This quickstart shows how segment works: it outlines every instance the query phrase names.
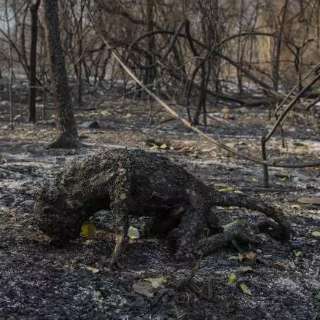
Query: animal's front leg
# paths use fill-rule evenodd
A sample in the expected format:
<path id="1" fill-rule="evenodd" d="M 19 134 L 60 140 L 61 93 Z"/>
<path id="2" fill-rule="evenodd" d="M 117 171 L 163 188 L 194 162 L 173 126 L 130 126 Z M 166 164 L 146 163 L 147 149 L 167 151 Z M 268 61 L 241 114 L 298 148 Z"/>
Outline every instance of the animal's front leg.
<path id="1" fill-rule="evenodd" d="M 116 237 L 116 241 L 114 249 L 111 257 L 110 266 L 113 267 L 119 265 L 119 261 L 118 261 L 122 253 L 125 249 L 128 243 L 128 238 L 129 220 L 127 206 L 124 202 L 120 202 L 122 203 L 115 204 L 112 209 L 114 214 L 115 214 L 117 222 L 116 221 L 117 228 Z"/>
<path id="2" fill-rule="evenodd" d="M 128 242 L 129 216 L 129 212 L 132 208 L 131 193 L 130 191 L 131 187 L 131 182 L 129 169 L 126 169 L 126 166 L 120 166 L 117 173 L 117 178 L 114 185 L 113 191 L 110 195 L 111 201 L 110 205 L 116 224 L 117 231 L 116 232 L 116 243 L 112 255 L 110 264 L 112 268 L 120 263 L 118 261 Z"/>

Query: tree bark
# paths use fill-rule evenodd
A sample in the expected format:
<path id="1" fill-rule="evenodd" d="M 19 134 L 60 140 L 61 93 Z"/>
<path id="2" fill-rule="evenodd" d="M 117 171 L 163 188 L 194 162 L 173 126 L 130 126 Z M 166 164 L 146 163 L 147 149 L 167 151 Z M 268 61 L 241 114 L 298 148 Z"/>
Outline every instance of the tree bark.
<path id="1" fill-rule="evenodd" d="M 54 91 L 57 111 L 57 118 L 59 134 L 58 138 L 48 146 L 52 148 L 75 148 L 79 146 L 79 142 L 78 133 L 74 116 L 70 92 L 65 64 L 65 59 L 61 43 L 60 32 L 59 28 L 58 1 L 56 0 L 44 0 L 43 2 L 47 45 L 50 56 L 51 77 Z"/>
<path id="2" fill-rule="evenodd" d="M 37 0 L 36 2 L 32 4 L 30 8 L 31 18 L 31 37 L 30 60 L 30 81 L 29 104 L 29 122 L 36 123 L 36 94 L 37 92 L 36 87 L 37 81 L 36 77 L 37 59 L 37 51 L 38 29 L 38 10 L 41 0 Z"/>
<path id="3" fill-rule="evenodd" d="M 155 49 L 155 39 L 154 35 L 151 35 L 147 40 L 147 44 L 148 52 L 146 55 L 146 67 L 144 84 L 148 86 L 150 87 L 148 88 L 153 88 L 153 83 L 156 77 L 155 59 L 154 55 Z M 155 6 L 154 0 L 147 0 L 147 4 L 146 2 L 147 8 L 146 12 L 147 26 L 147 33 L 152 33 L 154 30 L 154 4 Z"/>
<path id="4" fill-rule="evenodd" d="M 279 88 L 280 74 L 280 67 L 281 51 L 284 34 L 287 15 L 288 12 L 289 0 L 285 0 L 285 3 L 282 9 L 283 11 L 280 23 L 279 29 L 276 40 L 275 49 L 275 54 L 272 63 L 272 69 L 273 85 L 273 89 L 277 92 Z"/>

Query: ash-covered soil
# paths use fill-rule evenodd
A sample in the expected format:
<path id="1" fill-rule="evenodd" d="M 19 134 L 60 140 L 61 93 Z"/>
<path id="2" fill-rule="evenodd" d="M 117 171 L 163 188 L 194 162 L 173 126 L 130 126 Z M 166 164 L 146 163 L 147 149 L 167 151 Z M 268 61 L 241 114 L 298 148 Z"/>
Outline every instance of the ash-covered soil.
<path id="1" fill-rule="evenodd" d="M 261 168 L 245 161 L 234 159 L 212 147 L 174 122 L 166 122 L 161 125 L 158 117 L 148 125 L 144 113 L 136 106 L 132 109 L 123 107 L 121 115 L 117 105 L 106 109 L 77 114 L 78 121 L 99 119 L 101 127 L 96 129 L 80 128 L 81 140 L 88 146 L 76 151 L 48 150 L 44 147 L 54 136 L 54 129 L 47 123 L 33 126 L 20 123 L 12 133 L 3 123 L 0 136 L 0 319 L 195 319 L 238 320 L 243 319 L 320 320 L 320 239 L 314 231 L 320 231 L 320 209 L 315 200 L 308 204 L 298 200 L 304 197 L 320 198 L 319 168 L 293 170 L 271 169 L 272 184 L 270 190 L 261 189 Z M 91 239 L 81 238 L 60 249 L 51 246 L 48 238 L 39 232 L 33 220 L 32 210 L 35 190 L 47 179 L 51 179 L 66 161 L 72 161 L 73 157 L 82 157 L 106 146 L 140 148 L 165 154 L 184 166 L 207 183 L 215 185 L 218 189 L 257 195 L 282 208 L 288 216 L 294 230 L 294 234 L 290 243 L 280 243 L 265 235 L 261 235 L 262 243 L 257 247 L 252 247 L 247 254 L 239 255 L 233 248 L 226 248 L 195 263 L 177 263 L 168 248 L 157 239 L 132 239 L 121 271 L 110 271 L 108 264 L 113 244 L 112 224 L 106 211 L 98 213 L 95 222 L 98 231 Z M 235 119 L 224 122 L 223 115 L 216 114 L 220 122 L 214 122 L 217 131 L 211 125 L 209 133 L 219 132 L 221 140 L 238 149 L 257 154 L 257 148 L 261 127 L 266 118 L 265 112 L 251 117 L 252 127 L 248 115 L 239 109 L 235 114 Z M 320 147 L 313 130 L 306 141 L 287 139 L 287 149 L 280 148 L 279 140 L 275 139 L 270 147 L 274 155 L 288 154 L 293 157 L 306 159 L 319 156 Z M 257 213 L 235 208 L 214 208 L 223 224 L 244 216 L 253 222 L 257 217 Z M 243 138 L 245 121 L 251 131 Z"/>

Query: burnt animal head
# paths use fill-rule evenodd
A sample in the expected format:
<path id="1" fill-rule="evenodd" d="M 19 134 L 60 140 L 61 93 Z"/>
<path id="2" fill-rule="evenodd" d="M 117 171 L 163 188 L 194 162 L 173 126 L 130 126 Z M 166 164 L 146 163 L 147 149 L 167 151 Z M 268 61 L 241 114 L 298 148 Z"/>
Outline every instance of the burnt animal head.
<path id="1" fill-rule="evenodd" d="M 79 236 L 81 227 L 83 220 L 81 217 L 81 213 L 68 201 L 58 189 L 51 186 L 46 186 L 39 191 L 36 196 L 36 200 L 34 210 L 39 229 L 49 236 L 54 240 L 59 240 L 66 241 L 77 238 Z"/>

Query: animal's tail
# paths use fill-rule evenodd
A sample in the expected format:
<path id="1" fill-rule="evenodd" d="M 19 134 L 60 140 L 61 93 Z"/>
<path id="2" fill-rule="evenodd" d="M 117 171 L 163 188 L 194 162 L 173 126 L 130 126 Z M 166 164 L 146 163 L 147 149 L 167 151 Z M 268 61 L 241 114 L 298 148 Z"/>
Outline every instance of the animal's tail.
<path id="1" fill-rule="evenodd" d="M 278 223 L 277 238 L 283 241 L 289 240 L 291 232 L 290 226 L 286 218 L 281 210 L 270 205 L 257 198 L 251 197 L 245 195 L 240 193 L 220 192 L 216 191 L 213 195 L 213 201 L 214 205 L 226 207 L 231 206 L 242 207 L 256 211 L 263 212 L 267 217 L 271 218 Z"/>

